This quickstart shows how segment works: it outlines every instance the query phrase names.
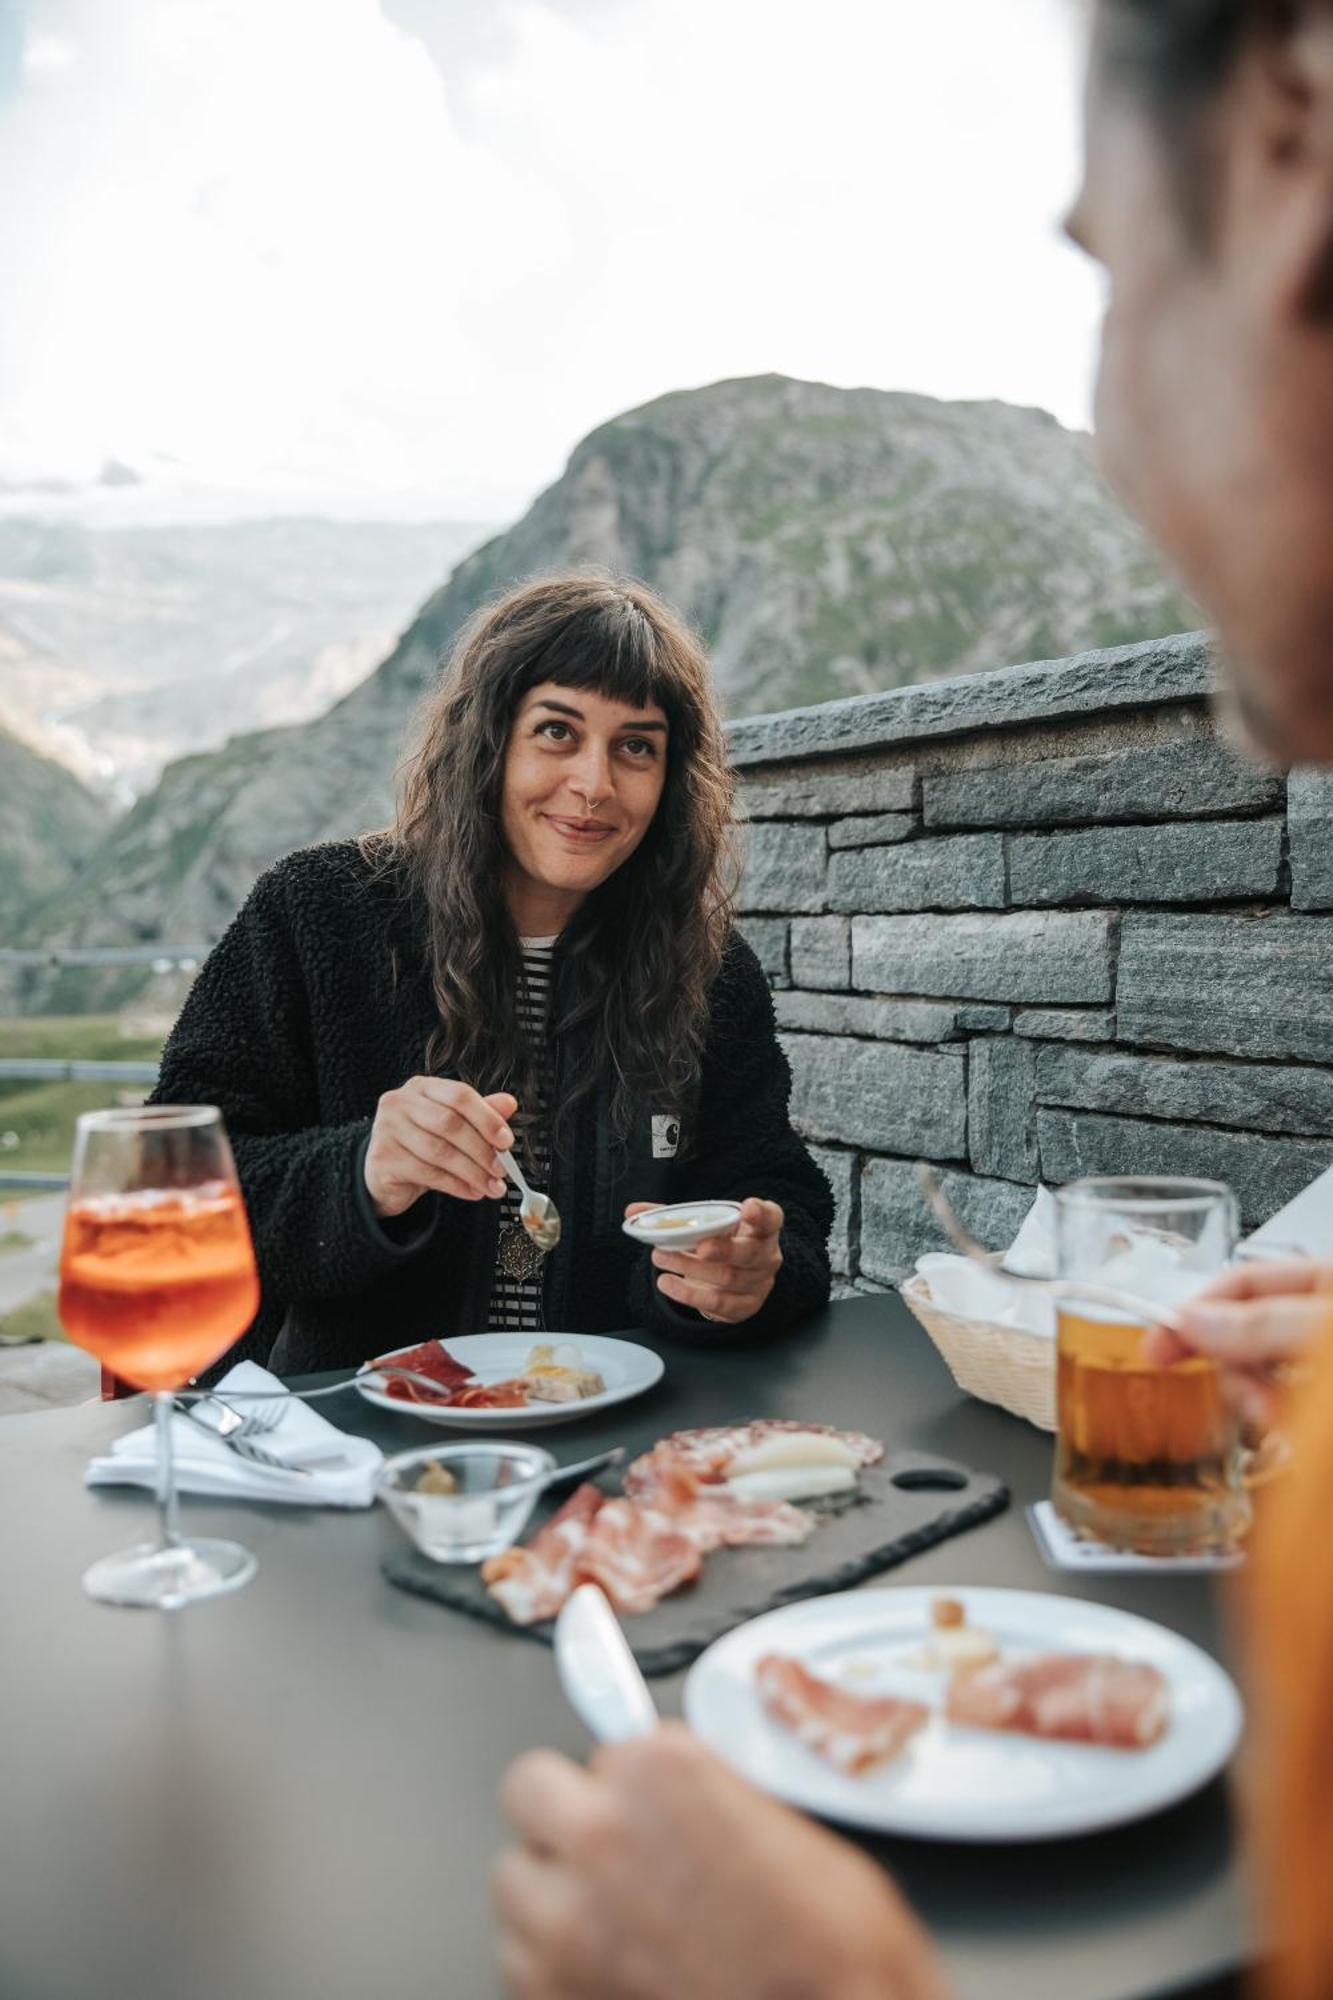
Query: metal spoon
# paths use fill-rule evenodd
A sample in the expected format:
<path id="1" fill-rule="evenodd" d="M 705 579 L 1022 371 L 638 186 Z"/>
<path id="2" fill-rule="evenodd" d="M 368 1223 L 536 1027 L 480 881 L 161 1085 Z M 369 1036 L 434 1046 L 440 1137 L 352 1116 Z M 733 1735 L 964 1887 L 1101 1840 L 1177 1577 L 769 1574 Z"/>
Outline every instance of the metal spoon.
<path id="1" fill-rule="evenodd" d="M 1010 1283 L 1021 1286 L 1038 1286 L 1054 1298 L 1076 1298 L 1118 1309 L 1149 1326 L 1172 1326 L 1177 1322 L 1174 1308 L 1127 1290 L 1090 1279 L 1061 1279 L 1010 1270 L 1003 1262 L 1004 1253 L 987 1251 L 968 1231 L 949 1201 L 934 1169 L 925 1162 L 917 1162 L 915 1172 L 924 1197 L 949 1240 L 964 1257 Z"/>
<path id="2" fill-rule="evenodd" d="M 505 1151 L 498 1156 L 505 1170 L 522 1196 L 519 1219 L 538 1250 L 544 1254 L 554 1249 L 560 1240 L 561 1230 L 560 1216 L 550 1196 L 531 1189 L 511 1152 Z"/>

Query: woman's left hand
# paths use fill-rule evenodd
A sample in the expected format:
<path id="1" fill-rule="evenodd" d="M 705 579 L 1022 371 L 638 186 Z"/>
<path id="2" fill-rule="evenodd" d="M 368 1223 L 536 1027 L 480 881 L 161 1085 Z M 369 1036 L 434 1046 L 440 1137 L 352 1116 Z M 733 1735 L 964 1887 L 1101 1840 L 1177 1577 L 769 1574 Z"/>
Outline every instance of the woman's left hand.
<path id="1" fill-rule="evenodd" d="M 678 1305 L 694 1308 L 713 1321 L 735 1324 L 746 1321 L 759 1311 L 770 1294 L 783 1260 L 779 1239 L 785 1213 L 777 1203 L 751 1197 L 742 1202 L 740 1224 L 730 1235 L 707 1238 L 692 1249 L 653 1250 L 652 1262 L 658 1273 L 657 1284 L 663 1295 Z M 627 1206 L 626 1216 L 642 1213 L 660 1204 L 636 1203 Z"/>

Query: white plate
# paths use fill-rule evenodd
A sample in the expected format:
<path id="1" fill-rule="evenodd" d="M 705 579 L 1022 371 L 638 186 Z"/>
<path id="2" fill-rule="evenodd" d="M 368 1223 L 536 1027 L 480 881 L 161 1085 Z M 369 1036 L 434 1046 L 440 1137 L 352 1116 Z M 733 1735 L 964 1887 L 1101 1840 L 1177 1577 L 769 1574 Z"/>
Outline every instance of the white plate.
<path id="1" fill-rule="evenodd" d="M 741 1212 L 739 1203 L 723 1200 L 702 1200 L 661 1206 L 623 1221 L 622 1226 L 624 1233 L 653 1248 L 688 1248 L 708 1238 L 730 1232 L 739 1224 Z M 671 1227 L 663 1227 L 663 1219 L 671 1219 Z"/>
<path id="2" fill-rule="evenodd" d="M 391 1412 L 416 1416 L 432 1424 L 482 1431 L 510 1431 L 564 1424 L 644 1393 L 662 1377 L 665 1365 L 657 1354 L 636 1343 L 600 1336 L 547 1332 L 539 1333 L 497 1333 L 450 1338 L 442 1343 L 456 1360 L 473 1371 L 480 1384 L 500 1382 L 521 1373 L 526 1358 L 536 1343 L 571 1343 L 579 1348 L 584 1364 L 599 1371 L 607 1386 L 601 1394 L 568 1403 L 535 1403 L 525 1407 L 505 1409 L 455 1409 L 411 1403 L 390 1396 L 362 1378 L 375 1372 L 367 1365 L 357 1372 L 356 1386 L 366 1401 Z M 411 1349 L 406 1347 L 376 1357 L 387 1362 Z"/>
<path id="3" fill-rule="evenodd" d="M 1048 1742 L 1016 1734 L 962 1728 L 935 1715 L 894 1761 L 861 1777 L 845 1777 L 764 1713 L 753 1686 L 754 1665 L 768 1651 L 789 1653 L 814 1672 L 859 1693 L 896 1693 L 942 1706 L 946 1677 L 909 1664 L 927 1638 L 937 1589 L 890 1587 L 827 1596 L 782 1608 L 739 1627 L 709 1648 L 690 1670 L 684 1693 L 685 1716 L 695 1731 L 748 1779 L 793 1804 L 834 1820 L 880 1832 L 943 1840 L 1006 1842 L 1049 1839 L 1101 1829 L 1141 1818 L 1191 1794 L 1225 1766 L 1240 1736 L 1244 1709 L 1228 1675 L 1203 1651 L 1158 1624 L 1106 1606 L 1044 1593 L 980 1587 L 947 1592 L 963 1601 L 969 1622 L 992 1632 L 1006 1654 L 1046 1651 L 1109 1652 L 1157 1666 L 1170 1683 L 1171 1721 L 1160 1743 L 1140 1751 Z"/>

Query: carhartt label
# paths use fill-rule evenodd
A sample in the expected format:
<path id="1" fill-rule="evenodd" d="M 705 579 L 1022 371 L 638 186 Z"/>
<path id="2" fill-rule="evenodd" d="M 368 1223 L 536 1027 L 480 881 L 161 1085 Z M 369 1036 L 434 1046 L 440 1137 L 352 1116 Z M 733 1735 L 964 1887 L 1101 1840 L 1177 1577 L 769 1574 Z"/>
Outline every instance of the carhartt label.
<path id="1" fill-rule="evenodd" d="M 678 1151 L 680 1136 L 680 1120 L 676 1115 L 656 1114 L 652 1118 L 652 1155 L 654 1159 L 674 1158 Z"/>

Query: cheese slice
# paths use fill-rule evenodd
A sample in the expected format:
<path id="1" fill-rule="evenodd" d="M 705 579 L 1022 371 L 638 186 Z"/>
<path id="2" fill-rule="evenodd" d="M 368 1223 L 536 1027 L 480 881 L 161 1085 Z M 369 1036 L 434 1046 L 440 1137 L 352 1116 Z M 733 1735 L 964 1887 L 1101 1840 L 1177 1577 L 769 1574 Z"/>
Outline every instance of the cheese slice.
<path id="1" fill-rule="evenodd" d="M 740 1473 L 729 1473 L 725 1483 L 727 1491 L 742 1497 L 782 1500 L 796 1500 L 849 1490 L 856 1485 L 856 1470 L 845 1465 L 826 1463 L 810 1465 L 778 1465 Z"/>
<path id="2" fill-rule="evenodd" d="M 729 1481 L 739 1476 L 774 1468 L 824 1466 L 848 1468 L 854 1479 L 861 1463 L 853 1450 L 839 1438 L 816 1431 L 785 1431 L 775 1432 L 736 1454 L 729 1463 L 726 1475 Z"/>

